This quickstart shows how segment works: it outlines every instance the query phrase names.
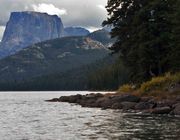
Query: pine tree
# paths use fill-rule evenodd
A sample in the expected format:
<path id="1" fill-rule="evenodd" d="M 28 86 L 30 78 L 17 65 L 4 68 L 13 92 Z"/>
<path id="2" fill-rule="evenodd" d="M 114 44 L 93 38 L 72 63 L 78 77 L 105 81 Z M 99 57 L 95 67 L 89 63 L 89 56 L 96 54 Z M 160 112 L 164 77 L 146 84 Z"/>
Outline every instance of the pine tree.
<path id="1" fill-rule="evenodd" d="M 135 80 L 146 80 L 153 76 L 159 75 L 171 69 L 171 65 L 173 58 L 169 56 L 175 48 L 173 44 L 173 27 L 172 18 L 171 18 L 175 11 L 174 6 L 177 0 L 153 0 L 149 1 L 145 0 L 109 0 L 106 8 L 109 14 L 108 19 L 104 23 L 104 25 L 110 24 L 114 27 L 111 33 L 113 37 L 117 37 L 117 42 L 110 48 L 115 52 L 120 52 L 121 59 L 122 59 L 125 65 L 129 68 L 132 73 L 132 78 Z M 177 35 L 174 35 L 174 39 L 177 38 Z M 177 46 L 176 49 L 180 49 Z"/>

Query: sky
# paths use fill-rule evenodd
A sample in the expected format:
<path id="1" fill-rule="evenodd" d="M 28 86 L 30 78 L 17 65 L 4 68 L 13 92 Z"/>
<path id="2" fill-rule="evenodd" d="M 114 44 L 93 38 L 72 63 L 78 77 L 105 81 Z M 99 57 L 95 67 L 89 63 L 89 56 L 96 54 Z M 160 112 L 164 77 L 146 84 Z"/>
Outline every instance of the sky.
<path id="1" fill-rule="evenodd" d="M 72 26 L 79 26 L 84 27 L 90 30 L 91 31 L 95 30 L 101 27 L 101 23 L 106 19 L 107 11 L 106 13 L 105 5 L 107 4 L 107 0 L 0 0 L 0 40 L 1 40 L 6 24 L 9 18 L 11 12 L 18 11 L 30 11 L 45 12 L 51 15 L 57 14 L 62 20 L 65 27 Z"/>

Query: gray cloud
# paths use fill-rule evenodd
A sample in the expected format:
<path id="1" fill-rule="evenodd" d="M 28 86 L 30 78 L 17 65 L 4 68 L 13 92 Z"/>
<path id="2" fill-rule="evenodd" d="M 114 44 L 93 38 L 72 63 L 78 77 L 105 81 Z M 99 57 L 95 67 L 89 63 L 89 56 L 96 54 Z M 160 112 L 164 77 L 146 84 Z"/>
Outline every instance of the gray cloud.
<path id="1" fill-rule="evenodd" d="M 100 28 L 103 20 L 106 19 L 106 10 L 102 7 L 105 7 L 107 0 L 0 0 L 0 26 L 5 26 L 9 18 L 11 12 L 16 11 L 44 11 L 44 9 L 47 9 L 47 12 L 56 13 L 62 18 L 65 27 L 66 26 L 80 26 L 92 29 Z M 1 28 L 0 31 L 0 39 L 1 41 L 2 31 L 3 33 L 3 28 Z"/>
<path id="2" fill-rule="evenodd" d="M 102 22 L 106 17 L 106 12 L 103 8 L 103 6 L 105 6 L 107 2 L 107 0 L 0 0 L 0 25 L 5 25 L 9 18 L 11 12 L 14 11 L 29 11 L 27 10 L 33 11 L 35 10 L 35 6 L 37 10 L 39 6 L 43 4 L 54 6 L 58 12 L 58 8 L 62 12 L 63 9 L 66 10 L 67 14 L 62 14 L 61 17 L 66 27 L 67 26 L 73 26 L 71 25 L 78 26 L 90 27 L 91 26 L 96 27 L 100 27 L 100 26 Z M 47 8 L 47 10 L 51 10 L 49 9 Z"/>
<path id="3" fill-rule="evenodd" d="M 34 11 L 39 12 L 45 12 L 49 14 L 50 15 L 59 15 L 57 16 L 67 15 L 67 13 L 66 9 L 60 9 L 56 7 L 52 4 L 50 4 L 42 3 L 37 5 L 35 4 L 32 5 Z"/>
<path id="4" fill-rule="evenodd" d="M 0 26 L 0 42 L 1 40 L 1 39 L 3 35 L 5 28 L 5 26 Z"/>

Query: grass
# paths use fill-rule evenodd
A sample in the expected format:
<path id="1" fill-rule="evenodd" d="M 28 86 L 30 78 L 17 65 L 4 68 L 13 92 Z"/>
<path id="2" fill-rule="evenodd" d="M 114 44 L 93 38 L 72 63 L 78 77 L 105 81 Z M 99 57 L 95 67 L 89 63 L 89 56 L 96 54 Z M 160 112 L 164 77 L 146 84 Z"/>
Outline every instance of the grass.
<path id="1" fill-rule="evenodd" d="M 180 72 L 174 74 L 168 73 L 166 73 L 166 74 L 162 76 L 154 77 L 149 81 L 142 83 L 138 89 L 135 89 L 134 86 L 130 85 L 127 84 L 122 86 L 118 89 L 118 93 L 127 93 L 129 92 L 136 95 L 141 96 L 151 96 L 159 98 L 175 97 L 179 95 L 180 95 Z"/>
<path id="2" fill-rule="evenodd" d="M 125 84 L 125 85 L 119 87 L 118 92 L 119 93 L 126 93 L 134 91 L 135 87 L 134 86 L 129 84 Z"/>

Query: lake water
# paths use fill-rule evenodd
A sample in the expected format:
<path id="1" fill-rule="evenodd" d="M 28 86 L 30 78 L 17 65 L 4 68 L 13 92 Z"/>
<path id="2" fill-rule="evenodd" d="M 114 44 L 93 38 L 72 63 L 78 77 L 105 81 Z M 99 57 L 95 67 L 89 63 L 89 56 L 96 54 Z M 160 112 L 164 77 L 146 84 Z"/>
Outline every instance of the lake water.
<path id="1" fill-rule="evenodd" d="M 89 92 L 20 92 L 6 93 L 0 92 L 0 140 L 117 140 L 145 140 L 151 139 L 156 140 L 176 140 L 180 139 L 180 118 L 176 117 L 164 116 L 156 116 L 137 114 L 133 114 L 123 113 L 117 110 L 103 110 L 96 108 L 83 108 L 79 106 L 66 103 L 54 103 L 44 102 L 44 100 L 62 96 L 63 95 L 68 95 L 80 93 L 85 94 Z"/>

